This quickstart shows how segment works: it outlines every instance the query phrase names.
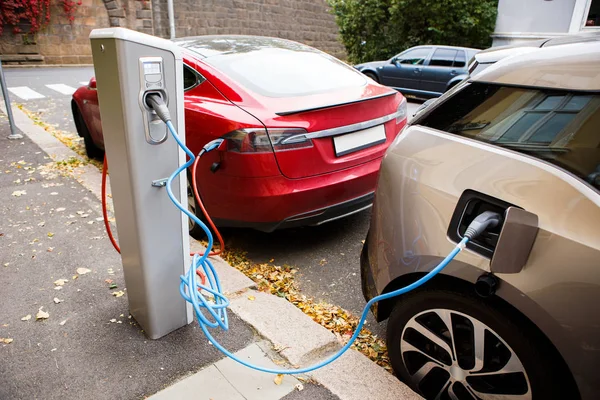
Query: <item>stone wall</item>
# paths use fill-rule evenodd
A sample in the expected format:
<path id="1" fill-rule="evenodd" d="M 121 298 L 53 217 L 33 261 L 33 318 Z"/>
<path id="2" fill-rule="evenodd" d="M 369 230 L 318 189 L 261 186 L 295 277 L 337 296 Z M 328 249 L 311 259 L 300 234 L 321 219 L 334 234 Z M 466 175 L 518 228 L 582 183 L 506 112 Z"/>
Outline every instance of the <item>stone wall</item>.
<path id="1" fill-rule="evenodd" d="M 334 17 L 330 12 L 325 0 L 176 0 L 175 5 L 175 14 L 176 36 L 180 37 L 213 34 L 241 34 L 271 36 L 302 42 L 340 58 L 345 58 L 345 52 L 338 35 L 339 30 Z M 152 0 L 155 34 L 164 37 L 169 37 L 167 0 Z"/>
<path id="2" fill-rule="evenodd" d="M 174 0 L 176 32 L 177 37 L 213 34 L 244 34 L 280 37 L 308 44 L 340 58 L 345 58 L 344 48 L 339 41 L 338 28 L 325 0 Z M 92 64 L 89 36 L 92 29 L 113 26 L 119 26 L 166 38 L 170 37 L 167 7 L 167 0 L 82 0 L 82 5 L 78 7 L 72 24 L 67 20 L 61 7 L 54 0 L 51 12 L 51 20 L 47 27 L 36 35 L 33 43 L 23 40 L 23 35 L 14 35 L 9 27 L 0 37 L 0 57 L 5 64 Z"/>

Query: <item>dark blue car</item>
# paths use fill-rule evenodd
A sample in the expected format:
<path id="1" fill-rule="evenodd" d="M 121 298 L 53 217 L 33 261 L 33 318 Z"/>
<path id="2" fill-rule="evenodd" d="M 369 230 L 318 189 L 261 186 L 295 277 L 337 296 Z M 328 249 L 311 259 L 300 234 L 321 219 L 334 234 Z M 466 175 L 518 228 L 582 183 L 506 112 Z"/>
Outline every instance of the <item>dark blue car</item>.
<path id="1" fill-rule="evenodd" d="M 437 97 L 464 79 L 468 76 L 468 61 L 481 50 L 469 48 L 445 46 L 426 45 L 410 48 L 386 61 L 378 61 L 359 64 L 354 67 L 379 83 L 393 88 L 400 91 L 407 97 L 427 98 Z"/>

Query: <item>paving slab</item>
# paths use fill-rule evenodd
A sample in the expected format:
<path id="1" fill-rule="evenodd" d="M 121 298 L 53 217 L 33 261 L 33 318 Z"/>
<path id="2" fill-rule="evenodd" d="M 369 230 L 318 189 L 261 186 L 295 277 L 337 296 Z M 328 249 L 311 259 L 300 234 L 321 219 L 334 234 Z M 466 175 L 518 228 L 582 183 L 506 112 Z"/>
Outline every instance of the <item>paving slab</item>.
<path id="1" fill-rule="evenodd" d="M 290 375 L 284 375 L 280 384 L 276 384 L 274 380 L 277 375 L 262 372 L 249 368 L 229 358 L 225 358 L 213 364 L 223 375 L 243 396 L 246 400 L 277 400 L 295 390 L 295 386 L 301 383 L 296 378 Z M 258 366 L 276 369 L 281 369 L 281 366 L 275 364 L 257 344 L 254 343 L 234 354 L 243 360 Z"/>
<path id="2" fill-rule="evenodd" d="M 245 399 L 231 384 L 215 366 L 211 365 L 195 374 L 178 382 L 166 389 L 148 398 L 148 400 L 165 400 L 182 399 L 186 398 L 198 400 L 243 400 Z"/>
<path id="3" fill-rule="evenodd" d="M 267 338 L 277 346 L 284 349 L 279 353 L 288 359 L 293 365 L 306 366 L 329 355 L 340 347 L 339 343 L 334 334 L 314 321 L 291 303 L 282 298 L 261 292 L 253 291 L 232 300 L 231 301 L 230 309 L 243 320 L 251 325 L 263 336 Z"/>

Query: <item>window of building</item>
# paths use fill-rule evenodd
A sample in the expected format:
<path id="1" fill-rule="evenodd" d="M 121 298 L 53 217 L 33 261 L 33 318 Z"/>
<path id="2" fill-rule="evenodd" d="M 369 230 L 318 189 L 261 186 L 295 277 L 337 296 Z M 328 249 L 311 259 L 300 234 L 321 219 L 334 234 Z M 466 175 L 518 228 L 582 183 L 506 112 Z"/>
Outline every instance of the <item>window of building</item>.
<path id="1" fill-rule="evenodd" d="M 586 16 L 584 26 L 587 27 L 600 27 L 600 0 L 590 0 L 589 10 Z"/>
<path id="2" fill-rule="evenodd" d="M 482 83 L 473 83 L 433 110 L 420 121 L 415 123 L 527 154 L 553 164 L 570 172 L 600 191 L 600 110 L 600 94 L 501 86 Z"/>

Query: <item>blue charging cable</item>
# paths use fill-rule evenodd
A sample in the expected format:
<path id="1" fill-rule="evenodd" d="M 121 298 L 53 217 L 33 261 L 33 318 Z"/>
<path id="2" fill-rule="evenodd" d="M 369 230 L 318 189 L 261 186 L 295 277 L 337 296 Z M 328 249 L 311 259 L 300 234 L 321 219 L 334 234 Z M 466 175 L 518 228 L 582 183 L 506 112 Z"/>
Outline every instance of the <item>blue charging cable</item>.
<path id="1" fill-rule="evenodd" d="M 176 207 L 182 211 L 205 231 L 208 239 L 208 245 L 204 255 L 194 255 L 192 265 L 186 275 L 181 276 L 180 292 L 183 298 L 192 305 L 197 316 L 199 325 L 206 336 L 213 345 L 224 354 L 239 363 L 253 369 L 267 373 L 280 374 L 297 374 L 306 373 L 323 367 L 339 358 L 345 352 L 349 349 L 360 333 L 371 307 L 374 303 L 404 294 L 419 287 L 428 281 L 445 268 L 466 245 L 469 240 L 468 236 L 463 238 L 438 266 L 416 281 L 402 288 L 372 298 L 365 306 L 355 331 L 349 341 L 335 354 L 312 366 L 293 370 L 267 368 L 251 364 L 241 359 L 223 347 L 210 333 L 209 328 L 219 327 L 227 331 L 229 327 L 227 315 L 228 300 L 223 294 L 219 278 L 208 256 L 213 244 L 213 237 L 207 226 L 176 199 L 170 186 L 175 178 L 193 164 L 195 156 L 180 140 L 170 120 L 166 120 L 166 124 L 170 132 L 177 143 L 189 157 L 189 161 L 181 166 L 168 178 L 166 188 L 169 197 Z M 219 139 L 208 143 L 198 156 L 219 146 L 223 140 Z M 207 284 L 203 285 L 198 279 L 196 271 L 199 267 L 207 279 Z M 484 228 L 479 228 L 481 231 L 494 224 L 486 219 Z"/>

